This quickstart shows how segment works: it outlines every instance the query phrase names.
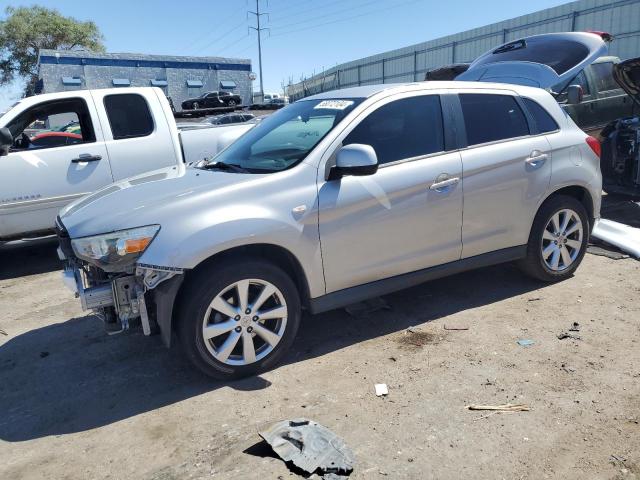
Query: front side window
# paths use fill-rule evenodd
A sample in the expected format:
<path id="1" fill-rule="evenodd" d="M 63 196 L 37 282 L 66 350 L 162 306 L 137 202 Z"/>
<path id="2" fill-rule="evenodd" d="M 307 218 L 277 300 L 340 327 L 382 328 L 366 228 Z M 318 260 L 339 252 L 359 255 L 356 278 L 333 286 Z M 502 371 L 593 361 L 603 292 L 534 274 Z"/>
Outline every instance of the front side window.
<path id="1" fill-rule="evenodd" d="M 212 159 L 204 168 L 219 162 L 240 167 L 251 173 L 270 173 L 284 170 L 292 167 L 304 159 L 323 138 L 350 112 L 364 99 L 358 98 L 341 99 L 303 100 L 290 105 L 269 116 Z"/>
<path id="2" fill-rule="evenodd" d="M 467 142 L 469 146 L 529 135 L 529 128 L 524 114 L 513 96 L 507 95 L 485 94 L 459 94 L 467 137 Z"/>
<path id="3" fill-rule="evenodd" d="M 614 79 L 612 74 L 613 64 L 612 62 L 604 62 L 602 63 L 592 64 L 591 67 L 597 90 L 601 92 L 619 89 L 621 88 Z"/>
<path id="4" fill-rule="evenodd" d="M 367 116 L 343 141 L 343 145 L 358 143 L 373 146 L 380 164 L 390 163 L 398 160 L 421 156 L 443 151 L 444 146 L 443 122 L 439 95 L 425 95 L 393 101 L 379 108 Z"/>
<path id="5" fill-rule="evenodd" d="M 145 99 L 140 94 L 115 94 L 104 96 L 104 103 L 114 140 L 133 138 L 146 136 L 151 134 L 155 128 L 149 107 Z"/>
<path id="6" fill-rule="evenodd" d="M 538 133 L 546 133 L 558 130 L 558 125 L 551 115 L 539 104 L 534 100 L 527 98 L 522 99 L 536 125 Z"/>
<path id="7" fill-rule="evenodd" d="M 14 139 L 12 151 L 17 151 L 31 149 L 40 149 L 58 147 L 75 144 L 95 142 L 95 136 L 89 112 L 85 100 L 77 98 L 54 101 L 35 105 L 22 113 L 7 125 Z"/>

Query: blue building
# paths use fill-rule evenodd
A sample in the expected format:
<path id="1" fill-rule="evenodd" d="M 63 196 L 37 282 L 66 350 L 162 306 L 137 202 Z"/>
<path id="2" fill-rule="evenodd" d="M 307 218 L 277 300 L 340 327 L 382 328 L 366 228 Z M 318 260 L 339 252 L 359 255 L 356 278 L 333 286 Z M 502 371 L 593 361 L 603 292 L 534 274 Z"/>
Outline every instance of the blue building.
<path id="1" fill-rule="evenodd" d="M 39 71 L 38 78 L 37 93 L 47 93 L 81 89 L 94 89 L 132 86 L 136 87 L 153 86 L 161 88 L 172 100 L 178 111 L 182 101 L 187 98 L 195 97 L 209 91 L 226 91 L 238 93 L 246 106 L 252 101 L 251 61 L 247 59 L 212 57 L 165 56 L 122 53 L 97 53 L 86 51 L 74 51 L 40 50 L 38 64 Z"/>

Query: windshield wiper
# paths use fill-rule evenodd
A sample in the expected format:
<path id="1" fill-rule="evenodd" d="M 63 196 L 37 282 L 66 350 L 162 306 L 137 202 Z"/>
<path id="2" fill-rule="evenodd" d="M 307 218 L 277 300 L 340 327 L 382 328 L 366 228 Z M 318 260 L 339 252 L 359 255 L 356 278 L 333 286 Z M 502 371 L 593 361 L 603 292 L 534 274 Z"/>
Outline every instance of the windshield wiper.
<path id="1" fill-rule="evenodd" d="M 220 161 L 215 162 L 207 163 L 198 168 L 207 169 L 215 169 L 234 172 L 239 173 L 250 173 L 248 170 L 236 164 L 227 163 Z"/>

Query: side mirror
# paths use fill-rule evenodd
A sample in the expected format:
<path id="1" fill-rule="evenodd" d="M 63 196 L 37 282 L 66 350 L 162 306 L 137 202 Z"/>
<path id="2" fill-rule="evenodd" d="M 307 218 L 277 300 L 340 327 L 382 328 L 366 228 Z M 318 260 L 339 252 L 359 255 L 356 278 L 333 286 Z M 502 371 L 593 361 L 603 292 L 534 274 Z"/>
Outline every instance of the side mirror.
<path id="1" fill-rule="evenodd" d="M 0 156 L 4 156 L 8 155 L 9 151 L 13 144 L 13 137 L 9 129 L 3 126 L 0 130 Z"/>
<path id="2" fill-rule="evenodd" d="M 567 103 L 573 105 L 581 103 L 584 95 L 582 87 L 579 85 L 570 85 L 567 89 Z"/>
<path id="3" fill-rule="evenodd" d="M 378 166 L 378 160 L 374 149 L 370 145 L 358 144 L 351 144 L 341 147 L 337 154 L 336 161 L 336 165 L 332 167 L 329 173 L 328 180 L 335 180 L 345 176 L 362 176 L 371 175 L 377 172 Z"/>

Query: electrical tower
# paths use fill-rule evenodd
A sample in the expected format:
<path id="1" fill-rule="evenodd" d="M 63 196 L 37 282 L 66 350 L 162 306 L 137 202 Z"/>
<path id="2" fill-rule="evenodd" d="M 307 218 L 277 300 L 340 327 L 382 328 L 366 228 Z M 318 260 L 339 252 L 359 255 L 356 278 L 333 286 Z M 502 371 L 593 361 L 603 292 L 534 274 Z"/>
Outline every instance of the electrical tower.
<path id="1" fill-rule="evenodd" d="M 257 27 L 249 27 L 257 32 L 258 40 L 259 66 L 260 90 L 261 101 L 264 102 L 264 93 L 262 63 L 261 40 L 261 32 L 264 30 L 269 30 L 269 28 L 261 28 L 260 20 L 262 15 L 268 15 L 268 13 L 261 13 L 259 6 L 260 0 L 256 0 L 256 11 L 254 12 L 250 11 L 247 13 L 255 15 L 257 23 Z"/>

